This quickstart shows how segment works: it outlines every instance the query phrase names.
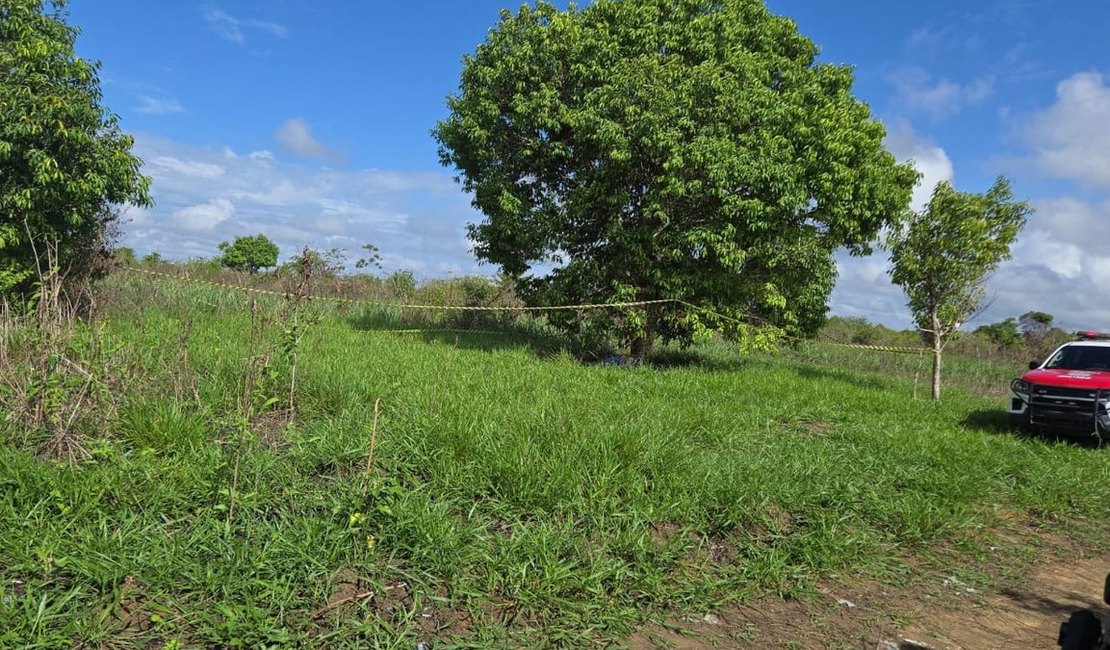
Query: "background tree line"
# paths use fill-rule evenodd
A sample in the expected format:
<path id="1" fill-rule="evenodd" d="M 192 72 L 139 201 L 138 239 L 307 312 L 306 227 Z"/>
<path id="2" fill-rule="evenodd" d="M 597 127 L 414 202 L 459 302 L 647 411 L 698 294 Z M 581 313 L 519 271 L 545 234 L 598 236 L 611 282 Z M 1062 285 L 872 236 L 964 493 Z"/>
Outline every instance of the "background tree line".
<path id="1" fill-rule="evenodd" d="M 1074 338 L 1074 333 L 1052 325 L 1052 316 L 1043 312 L 1033 311 L 1018 317 L 1009 317 L 996 322 L 978 326 L 970 331 L 957 333 L 952 336 L 951 349 L 958 354 L 985 354 L 1000 360 L 1011 361 L 1019 365 L 1035 358 L 1042 358 L 1061 344 Z M 831 342 L 903 347 L 919 347 L 923 345 L 923 333 L 916 329 L 906 329 L 896 330 L 860 317 L 831 316 L 819 332 L 817 339 Z M 1020 324 L 1022 320 L 1028 320 L 1028 314 L 1035 314 L 1042 318 L 1047 317 L 1047 322 L 1042 321 L 1033 329 L 1023 329 Z"/>

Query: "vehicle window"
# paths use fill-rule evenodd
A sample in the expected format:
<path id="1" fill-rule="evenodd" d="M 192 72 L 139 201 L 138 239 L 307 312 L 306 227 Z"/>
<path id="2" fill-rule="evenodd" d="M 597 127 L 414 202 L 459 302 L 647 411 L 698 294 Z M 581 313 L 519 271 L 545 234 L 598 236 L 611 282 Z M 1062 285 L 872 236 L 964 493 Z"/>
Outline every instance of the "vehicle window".
<path id="1" fill-rule="evenodd" d="M 1105 371 L 1110 370 L 1110 347 L 1080 346 L 1072 346 L 1062 347 L 1044 366 L 1049 369 L 1080 370 Z"/>

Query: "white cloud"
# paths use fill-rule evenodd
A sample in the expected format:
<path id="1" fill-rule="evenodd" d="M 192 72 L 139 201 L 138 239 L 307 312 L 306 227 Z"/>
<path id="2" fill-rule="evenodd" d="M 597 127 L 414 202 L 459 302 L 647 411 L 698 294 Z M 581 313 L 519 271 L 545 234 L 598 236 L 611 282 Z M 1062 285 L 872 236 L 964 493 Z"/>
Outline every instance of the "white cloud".
<path id="1" fill-rule="evenodd" d="M 283 38 L 288 36 L 290 31 L 287 26 L 265 21 L 253 19 L 239 19 L 216 7 L 208 7 L 204 13 L 204 17 L 211 30 L 223 39 L 233 43 L 245 44 L 247 39 L 246 30 L 257 30 L 275 37 Z"/>
<path id="2" fill-rule="evenodd" d="M 983 77 L 975 80 L 968 84 L 963 86 L 962 90 L 965 99 L 968 103 L 973 105 L 978 104 L 987 99 L 994 93 L 994 79 L 989 77 Z"/>
<path id="3" fill-rule="evenodd" d="M 322 216 L 314 219 L 312 222 L 313 229 L 325 235 L 331 236 L 334 235 L 343 235 L 347 234 L 351 225 L 350 221 L 339 216 Z"/>
<path id="4" fill-rule="evenodd" d="M 953 56 L 980 58 L 983 47 L 982 37 L 978 31 L 965 29 L 962 22 L 946 22 L 943 26 L 935 28 L 927 26 L 914 29 L 906 41 L 905 50 L 914 60 L 947 58 Z"/>
<path id="5" fill-rule="evenodd" d="M 218 178 L 225 173 L 225 168 L 218 164 L 195 161 L 183 161 L 171 156 L 158 156 L 147 162 L 155 168 L 146 170 L 154 177 L 168 173 L 199 178 L 210 179 Z"/>
<path id="6" fill-rule="evenodd" d="M 290 31 L 287 26 L 265 21 L 255 20 L 247 20 L 246 24 L 254 28 L 267 33 L 275 37 L 284 38 L 288 37 Z"/>
<path id="7" fill-rule="evenodd" d="M 154 97 L 146 95 L 139 96 L 140 105 L 135 109 L 139 114 L 154 115 L 166 115 L 185 112 L 183 106 L 175 99 L 167 97 Z"/>
<path id="8" fill-rule="evenodd" d="M 1086 186 L 1110 190 L 1110 123 L 1110 89 L 1099 72 L 1077 73 L 1060 82 L 1056 90 L 1056 102 L 1033 117 L 1027 131 L 1027 139 L 1034 151 L 1039 166 L 1051 176 L 1078 181 Z"/>
<path id="9" fill-rule="evenodd" d="M 293 118 L 284 121 L 274 134 L 275 140 L 286 150 L 303 157 L 332 162 L 341 161 L 341 156 L 337 153 L 328 149 L 312 135 L 311 130 L 307 122 L 300 118 Z"/>
<path id="10" fill-rule="evenodd" d="M 1013 249 L 1013 260 L 1001 266 L 998 272 L 988 283 L 988 292 L 995 296 L 995 301 L 980 321 L 989 322 L 1035 309 L 1053 314 L 1058 324 L 1071 328 L 1104 328 L 1110 325 L 1110 251 L 1104 244 L 1101 236 L 1110 220 L 1110 201 L 1087 203 L 1069 197 L 1033 201 L 1035 212 Z"/>
<path id="11" fill-rule="evenodd" d="M 900 289 L 892 284 L 888 273 L 889 265 L 886 255 L 880 252 L 867 257 L 851 257 L 845 252 L 839 252 L 836 260 L 838 275 L 836 285 L 830 299 L 831 313 L 840 316 L 862 317 L 872 321 L 899 328 L 909 326 L 911 318 L 905 303 L 905 299 Z"/>
<path id="12" fill-rule="evenodd" d="M 458 187 L 449 175 L 436 172 L 404 172 L 391 170 L 371 169 L 363 172 L 363 179 L 377 192 L 402 192 L 421 187 L 428 188 L 436 188 L 442 191 L 451 191 Z"/>
<path id="13" fill-rule="evenodd" d="M 895 100 L 909 109 L 923 112 L 936 119 L 955 115 L 968 106 L 977 105 L 992 95 L 994 88 L 994 79 L 990 77 L 982 77 L 963 84 L 946 79 L 934 79 L 932 75 L 922 68 L 910 66 L 901 68 L 888 76 L 888 80 L 895 88 Z"/>
<path id="14" fill-rule="evenodd" d="M 353 224 L 367 223 L 387 226 L 391 225 L 400 227 L 407 223 L 409 216 L 402 212 L 396 212 L 389 214 L 379 209 L 370 208 L 351 202 L 333 199 L 319 199 L 319 204 L 323 215 L 330 218 L 337 218 Z"/>
<path id="15" fill-rule="evenodd" d="M 907 40 L 906 49 L 912 52 L 920 52 L 924 51 L 930 53 L 938 49 L 950 39 L 953 28 L 950 26 L 940 29 L 935 29 L 928 27 L 922 27 L 914 29 Z"/>
<path id="16" fill-rule="evenodd" d="M 1087 261 L 1085 271 L 1090 277 L 1096 286 L 1100 286 L 1105 287 L 1110 286 L 1110 256 L 1106 257 L 1100 257 L 1091 259 Z"/>
<path id="17" fill-rule="evenodd" d="M 233 190 L 233 197 L 241 199 L 264 206 L 280 206 L 289 204 L 300 200 L 304 192 L 287 179 L 281 179 L 269 188 L 262 191 L 256 191 L 253 187 L 249 190 Z M 270 161 L 264 161 L 264 165 Z"/>
<path id="18" fill-rule="evenodd" d="M 170 215 L 172 220 L 180 227 L 186 230 L 198 232 L 212 231 L 217 226 L 231 218 L 235 212 L 235 206 L 228 200 L 224 198 L 217 198 L 209 201 L 176 210 Z"/>
<path id="19" fill-rule="evenodd" d="M 1051 234 L 1053 238 L 1059 241 L 1076 245 L 1081 248 L 1087 248 L 1089 252 L 1095 253 L 1105 249 L 1104 245 L 1095 234 L 1102 231 L 1110 218 L 1110 203 L 1099 205 L 1079 200 L 1072 197 L 1043 199 L 1036 202 L 1037 213 L 1031 222 L 1037 227 Z"/>
<path id="20" fill-rule="evenodd" d="M 285 260 L 304 246 L 345 249 L 351 262 L 358 259 L 362 243 L 371 242 L 382 248 L 385 272 L 406 268 L 429 273 L 490 273 L 491 267 L 480 268 L 469 252 L 465 223 L 481 218 L 469 205 L 469 199 L 447 173 L 385 170 L 339 170 L 289 164 L 269 152 L 240 155 L 227 148 L 196 148 L 142 133 L 136 137 L 136 153 L 146 161 L 144 171 L 153 177 L 152 191 L 157 205 L 150 209 L 129 211 L 122 243 L 142 254 L 156 250 L 170 259 L 216 256 L 218 243 L 239 235 L 263 232 L 278 244 Z"/>
<path id="21" fill-rule="evenodd" d="M 236 43 L 245 43 L 245 37 L 241 28 L 241 22 L 228 14 L 222 10 L 215 8 L 210 8 L 205 13 L 205 18 L 208 23 L 210 28 L 219 36 L 224 39 Z"/>
<path id="22" fill-rule="evenodd" d="M 1050 176 L 1078 182 L 1087 189 L 1082 198 L 1067 195 L 1033 200 L 1035 212 L 1013 249 L 1013 260 L 1002 265 L 988 283 L 988 293 L 995 300 L 978 322 L 992 322 L 1033 309 L 1054 314 L 1057 324 L 1069 328 L 1110 328 L 1110 249 L 1104 244 L 1110 214 L 1110 135 L 1105 126 L 1110 120 L 1110 89 L 1101 73 L 1087 72 L 1073 75 L 1057 84 L 1055 101 L 1025 121 L 1024 140 L 1031 148 L 1033 168 Z"/>
<path id="23" fill-rule="evenodd" d="M 1052 272 L 1064 280 L 1074 280 L 1080 276 L 1084 267 L 1083 253 L 1078 246 L 1057 240 L 1051 231 L 1043 229 L 1029 229 L 1024 232 L 1024 237 L 1014 245 L 1013 252 L 1019 263 L 1029 266 L 1036 266 Z"/>
<path id="24" fill-rule="evenodd" d="M 133 228 L 150 226 L 151 220 L 149 211 L 130 205 L 123 205 L 120 210 L 120 225 L 126 228 L 130 227 Z"/>
<path id="25" fill-rule="evenodd" d="M 928 202 L 937 183 L 954 180 L 954 170 L 952 161 L 944 149 L 915 133 L 908 123 L 896 122 L 888 127 L 888 134 L 884 143 L 899 162 L 911 161 L 922 176 L 914 190 L 910 207 L 916 211 L 922 211 Z"/>

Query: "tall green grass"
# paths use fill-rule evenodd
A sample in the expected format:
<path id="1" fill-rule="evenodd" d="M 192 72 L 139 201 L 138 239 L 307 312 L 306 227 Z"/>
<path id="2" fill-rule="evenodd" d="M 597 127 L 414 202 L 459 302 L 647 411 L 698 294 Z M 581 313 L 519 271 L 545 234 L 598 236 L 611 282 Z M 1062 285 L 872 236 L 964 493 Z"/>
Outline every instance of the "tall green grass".
<path id="1" fill-rule="evenodd" d="M 971 562 L 999 531 L 1031 541 L 1028 521 L 1064 535 L 1107 529 L 1110 468 L 1104 451 L 1070 443 L 1018 437 L 1004 430 L 999 401 L 954 387 L 940 404 L 912 398 L 913 376 L 864 366 L 832 348 L 742 357 L 724 347 L 661 355 L 659 368 L 589 365 L 543 341 L 542 327 L 500 335 L 447 332 L 406 335 L 381 332 L 382 314 L 327 308 L 302 344 L 297 420 L 258 416 L 245 430 L 240 411 L 248 358 L 280 336 L 279 301 L 251 299 L 206 287 L 151 281 L 115 280 L 105 329 L 130 373 L 118 388 L 121 407 L 111 436 L 88 441 L 92 461 L 76 465 L 47 462 L 8 427 L 0 444 L 0 647 L 109 647 L 300 646 L 411 648 L 418 639 L 475 647 L 595 644 L 627 635 L 643 618 L 669 610 L 700 611 L 758 594 L 802 595 L 823 577 L 905 574 L 907 559 L 944 545 Z M 373 471 L 365 475 L 377 399 L 382 403 Z"/>

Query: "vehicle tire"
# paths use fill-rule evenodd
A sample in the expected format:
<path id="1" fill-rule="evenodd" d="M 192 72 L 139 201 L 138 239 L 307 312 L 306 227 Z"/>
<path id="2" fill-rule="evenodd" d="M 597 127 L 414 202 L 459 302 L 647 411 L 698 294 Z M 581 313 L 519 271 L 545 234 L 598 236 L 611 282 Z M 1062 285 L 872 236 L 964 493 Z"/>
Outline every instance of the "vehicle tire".
<path id="1" fill-rule="evenodd" d="M 1010 428 L 1015 431 L 1028 434 L 1035 433 L 1030 421 L 1030 414 L 1028 410 L 1021 414 L 1013 413 L 1008 413 Z"/>
<path id="2" fill-rule="evenodd" d="M 1102 635 L 1102 625 L 1100 619 L 1089 610 L 1081 610 L 1072 613 L 1068 620 L 1061 624 L 1058 640 L 1059 646 L 1064 650 L 1098 650 L 1100 639 Z"/>

